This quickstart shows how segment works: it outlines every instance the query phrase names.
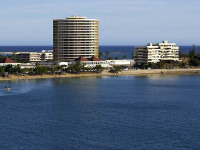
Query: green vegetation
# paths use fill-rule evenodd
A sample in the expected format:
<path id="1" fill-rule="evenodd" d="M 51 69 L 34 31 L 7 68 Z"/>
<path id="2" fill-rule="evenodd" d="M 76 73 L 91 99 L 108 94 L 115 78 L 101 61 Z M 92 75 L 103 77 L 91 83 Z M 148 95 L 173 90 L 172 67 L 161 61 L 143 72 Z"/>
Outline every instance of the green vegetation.
<path id="1" fill-rule="evenodd" d="M 0 61 L 4 59 L 4 56 L 2 55 L 0 55 Z"/>
<path id="2" fill-rule="evenodd" d="M 109 57 L 109 52 L 106 52 L 106 54 L 105 58 L 108 59 L 109 58 L 108 55 Z"/>
<path id="3" fill-rule="evenodd" d="M 48 70 L 48 68 L 46 67 L 40 66 L 36 66 L 33 70 L 34 74 L 39 75 L 45 74 Z"/>
<path id="4" fill-rule="evenodd" d="M 147 68 L 154 69 L 170 69 L 179 68 L 183 68 L 187 67 L 187 63 L 186 63 L 182 61 L 174 61 L 168 60 L 164 61 L 166 60 L 161 60 L 160 62 L 156 63 L 151 63 L 145 64 L 139 65 L 141 66 L 135 65 L 134 67 L 142 69 L 149 69 Z"/>
<path id="5" fill-rule="evenodd" d="M 113 60 L 113 57 L 108 57 L 110 58 L 106 58 L 109 60 Z"/>
<path id="6" fill-rule="evenodd" d="M 66 72 L 69 73 L 79 74 L 81 72 L 91 72 L 102 73 L 102 72 L 104 68 L 100 65 L 95 65 L 97 66 L 93 68 L 89 68 L 83 66 L 85 65 L 78 62 L 76 64 L 70 65 L 69 65 L 67 69 L 66 67 Z"/>
<path id="7" fill-rule="evenodd" d="M 119 71 L 120 73 L 122 69 L 120 69 L 122 68 L 118 66 L 114 66 L 112 69 L 111 68 L 109 72 L 112 73 L 116 73 L 116 75 Z"/>
<path id="8" fill-rule="evenodd" d="M 99 52 L 99 58 L 100 60 L 103 56 L 103 53 L 101 52 Z"/>
<path id="9" fill-rule="evenodd" d="M 134 52 L 131 53 L 131 58 L 134 59 Z"/>
<path id="10" fill-rule="evenodd" d="M 38 63 L 36 63 L 34 68 L 25 68 L 21 69 L 19 65 L 18 66 L 14 66 L 10 65 L 2 66 L 0 68 L 0 73 L 3 77 L 5 73 L 8 74 L 22 74 L 37 75 L 50 74 L 54 74 L 69 73 L 78 74 L 82 72 L 89 72 L 102 73 L 102 72 L 104 68 L 100 65 L 96 65 L 96 67 L 92 68 L 88 68 L 84 67 L 84 64 L 80 63 L 78 63 L 71 65 L 70 64 L 68 68 L 65 67 L 67 66 L 58 66 L 54 65 L 51 67 L 46 67 L 38 65 Z"/>
<path id="11" fill-rule="evenodd" d="M 11 55 L 11 54 L 10 54 L 5 57 L 9 57 L 11 60 L 14 56 L 14 54 Z"/>
<path id="12" fill-rule="evenodd" d="M 195 49 L 196 49 L 195 45 L 194 44 L 192 48 L 189 52 L 189 54 L 184 53 L 180 53 L 180 59 L 182 59 L 183 63 L 184 63 L 188 66 L 195 67 L 199 67 L 200 65 L 200 53 L 197 53 Z"/>
<path id="13" fill-rule="evenodd" d="M 119 57 L 115 57 L 115 60 L 119 60 Z"/>
<path id="14" fill-rule="evenodd" d="M 81 72 L 81 71 L 84 67 L 84 65 L 80 63 L 76 63 L 76 64 L 71 65 L 70 64 L 66 70 L 66 72 L 71 73 L 77 73 L 77 74 Z"/>
<path id="15" fill-rule="evenodd" d="M 16 74 L 21 73 L 21 69 L 19 65 L 13 67 L 12 65 L 8 65 L 4 66 L 1 66 L 0 69 L 0 74 L 5 74 L 3 73 L 8 72 L 10 74 Z"/>
<path id="16" fill-rule="evenodd" d="M 100 65 L 95 65 L 97 66 L 93 69 L 95 69 L 97 73 L 102 73 L 102 72 L 104 68 Z"/>
<path id="17" fill-rule="evenodd" d="M 0 67 L 0 74 L 4 73 L 5 71 L 5 67 Z"/>
<path id="18" fill-rule="evenodd" d="M 196 66 L 194 67 L 199 66 L 200 66 L 200 53 L 196 53 L 195 49 L 191 49 L 193 50 L 190 50 L 189 55 L 189 65 L 192 66 Z"/>

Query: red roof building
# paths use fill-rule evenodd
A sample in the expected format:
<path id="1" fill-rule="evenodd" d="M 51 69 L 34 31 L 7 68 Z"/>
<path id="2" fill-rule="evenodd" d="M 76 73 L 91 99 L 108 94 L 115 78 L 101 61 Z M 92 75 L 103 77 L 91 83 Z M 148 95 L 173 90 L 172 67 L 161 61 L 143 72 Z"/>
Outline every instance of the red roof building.
<path id="1" fill-rule="evenodd" d="M 75 59 L 74 61 L 90 61 L 82 56 L 79 56 L 81 57 Z"/>
<path id="2" fill-rule="evenodd" d="M 93 55 L 90 59 L 89 57 L 89 61 L 102 61 L 100 59 L 94 56 Z"/>
<path id="3" fill-rule="evenodd" d="M 0 61 L 0 63 L 16 63 L 16 62 L 7 57 L 5 58 L 4 59 Z"/>

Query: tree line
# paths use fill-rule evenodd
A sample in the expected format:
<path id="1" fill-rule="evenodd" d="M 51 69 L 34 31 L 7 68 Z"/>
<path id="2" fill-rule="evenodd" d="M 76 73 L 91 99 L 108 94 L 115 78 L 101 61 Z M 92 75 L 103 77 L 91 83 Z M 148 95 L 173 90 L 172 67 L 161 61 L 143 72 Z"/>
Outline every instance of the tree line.
<path id="1" fill-rule="evenodd" d="M 114 57 L 114 58 L 110 56 L 110 53 L 109 52 L 105 52 L 105 56 L 104 57 L 103 52 L 99 52 L 99 59 L 101 59 L 105 58 L 107 60 L 119 60 L 119 57 Z M 124 54 L 122 58 L 125 59 L 128 57 L 125 55 Z M 133 60 L 134 53 L 131 53 L 131 57 Z"/>
<path id="2" fill-rule="evenodd" d="M 53 65 L 50 67 L 40 66 L 37 62 L 34 68 L 21 68 L 19 65 L 15 66 L 10 65 L 2 66 L 0 68 L 0 74 L 3 75 L 6 73 L 11 74 L 22 74 L 37 75 L 50 74 L 54 74 L 67 73 L 78 74 L 82 72 L 89 72 L 102 73 L 102 72 L 104 68 L 100 65 L 96 65 L 94 68 L 90 68 L 84 67 L 85 65 L 81 63 L 77 62 L 77 63 L 67 66 L 69 67 L 63 66 L 59 66 Z"/>

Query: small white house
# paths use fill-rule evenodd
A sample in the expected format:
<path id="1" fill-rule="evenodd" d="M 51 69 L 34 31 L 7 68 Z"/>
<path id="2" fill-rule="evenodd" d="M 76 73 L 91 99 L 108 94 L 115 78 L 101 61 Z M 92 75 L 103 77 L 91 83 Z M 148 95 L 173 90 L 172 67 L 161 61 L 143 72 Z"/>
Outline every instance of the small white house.
<path id="1" fill-rule="evenodd" d="M 85 65 L 85 67 L 92 68 L 97 67 L 95 66 L 100 65 L 104 68 L 110 68 L 111 67 L 105 60 L 101 60 L 98 58 L 94 56 L 90 57 L 92 58 L 87 59 L 82 56 L 80 56 L 80 57 L 76 59 L 71 63 L 74 64 L 77 62 L 79 62 Z"/>
<path id="2" fill-rule="evenodd" d="M 59 66 L 65 66 L 63 67 L 68 68 L 69 63 L 67 62 L 57 62 L 56 64 Z"/>
<path id="3" fill-rule="evenodd" d="M 36 66 L 30 63 L 21 63 L 20 67 L 22 68 L 20 69 L 28 68 L 26 69 L 33 68 Z"/>
<path id="4" fill-rule="evenodd" d="M 68 62 L 56 62 L 56 63 L 52 61 L 48 62 L 49 61 L 43 62 L 45 61 L 41 62 L 37 62 L 40 66 L 49 67 L 51 67 L 55 65 L 60 66 L 65 66 L 67 69 L 68 65 Z M 33 62 L 31 64 L 35 65 L 37 63 Z"/>
<path id="5" fill-rule="evenodd" d="M 124 59 L 122 60 L 106 60 L 106 62 L 112 66 L 124 66 L 122 65 L 126 66 L 130 66 L 134 65 L 134 60 L 130 59 Z"/>

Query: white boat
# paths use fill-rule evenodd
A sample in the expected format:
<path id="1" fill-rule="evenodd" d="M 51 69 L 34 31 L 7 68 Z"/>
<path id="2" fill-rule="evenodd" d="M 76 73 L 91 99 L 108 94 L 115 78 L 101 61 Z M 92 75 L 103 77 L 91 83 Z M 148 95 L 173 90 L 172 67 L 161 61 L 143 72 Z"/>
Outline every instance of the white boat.
<path id="1" fill-rule="evenodd" d="M 5 87 L 4 90 L 11 90 L 11 88 L 9 87 Z"/>

